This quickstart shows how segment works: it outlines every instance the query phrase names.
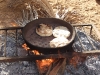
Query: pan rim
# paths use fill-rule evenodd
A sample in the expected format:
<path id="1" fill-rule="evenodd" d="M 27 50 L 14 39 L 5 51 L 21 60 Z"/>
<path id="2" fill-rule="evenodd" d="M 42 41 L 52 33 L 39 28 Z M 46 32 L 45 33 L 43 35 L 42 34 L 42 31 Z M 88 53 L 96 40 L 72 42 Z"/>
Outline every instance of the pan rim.
<path id="1" fill-rule="evenodd" d="M 60 47 L 53 48 L 51 47 L 42 47 L 31 44 L 25 37 L 24 32 L 25 29 L 28 25 L 30 23 L 37 20 L 42 19 L 54 19 L 63 21 L 67 23 L 66 21 L 56 18 L 39 18 L 37 19 L 36 19 L 28 23 L 23 27 L 22 32 L 23 39 L 29 44 L 38 48 L 45 49 L 59 49 L 67 46 L 74 41 L 75 35 L 75 31 L 74 27 L 70 24 L 68 23 L 72 28 L 73 32 L 72 33 L 72 38 L 70 39 L 68 44 L 64 46 Z"/>

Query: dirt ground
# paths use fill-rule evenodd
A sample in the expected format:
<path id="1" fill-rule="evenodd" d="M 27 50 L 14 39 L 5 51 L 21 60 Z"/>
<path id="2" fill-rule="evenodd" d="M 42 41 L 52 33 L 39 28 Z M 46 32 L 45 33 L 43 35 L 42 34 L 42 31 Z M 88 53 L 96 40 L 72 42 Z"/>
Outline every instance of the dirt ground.
<path id="1" fill-rule="evenodd" d="M 59 11 L 58 14 L 63 15 L 64 13 L 63 9 L 64 11 L 64 9 L 70 11 L 67 13 L 67 17 L 66 15 L 65 20 L 71 23 L 72 24 L 91 24 L 95 26 L 96 26 L 96 27 L 99 31 L 100 33 L 100 4 L 99 0 L 98 1 L 98 2 L 95 0 L 47 0 L 51 5 L 52 7 L 52 9 L 50 9 L 51 7 L 47 7 L 50 5 L 46 4 L 46 3 L 47 2 L 43 3 L 47 5 L 45 7 L 41 7 L 41 9 L 40 8 L 36 10 L 40 11 L 42 9 L 42 11 L 45 11 L 46 9 L 47 13 L 51 13 L 50 14 L 53 12 L 54 12 L 54 14 L 58 11 Z M 13 26 L 15 25 L 16 26 L 18 25 L 13 24 L 15 19 L 21 17 L 22 13 L 19 9 L 23 9 L 23 7 L 20 7 L 26 3 L 28 3 L 32 1 L 35 1 L 33 0 L 0 0 L 0 27 L 6 27 L 4 26 L 8 27 L 13 25 Z M 44 5 L 42 4 L 41 4 L 41 2 L 37 5 L 36 5 L 37 9 L 39 4 Z M 38 2 L 39 0 L 36 0 L 38 4 Z M 42 1 L 47 1 L 45 0 L 40 0 Z M 37 3 L 33 4 L 35 5 Z M 53 11 L 51 10 L 53 9 Z M 53 17 L 55 17 L 54 15 Z"/>

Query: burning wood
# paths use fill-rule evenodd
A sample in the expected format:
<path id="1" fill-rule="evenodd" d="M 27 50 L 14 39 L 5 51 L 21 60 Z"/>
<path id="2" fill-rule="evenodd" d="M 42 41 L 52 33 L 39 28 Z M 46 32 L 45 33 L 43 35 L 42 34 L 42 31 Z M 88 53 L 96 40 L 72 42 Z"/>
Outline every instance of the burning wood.
<path id="1" fill-rule="evenodd" d="M 52 63 L 54 60 L 52 59 L 45 59 L 41 60 L 36 60 L 37 65 L 39 70 L 40 70 L 40 74 L 47 72 L 47 71 L 49 67 Z M 26 44 L 23 44 L 22 46 L 25 50 L 29 50 L 29 46 L 28 48 Z M 36 55 L 42 55 L 36 50 L 31 51 Z"/>
<path id="2" fill-rule="evenodd" d="M 66 57 L 65 59 L 63 58 L 64 59 L 59 59 L 55 62 L 53 63 L 51 69 L 50 67 L 51 71 L 48 71 L 46 75 L 59 75 L 63 75 L 65 69 L 66 61 Z M 52 67 L 53 67 L 53 68 L 52 69 Z M 50 74 L 48 74 L 48 73 L 49 73 Z"/>
<path id="3" fill-rule="evenodd" d="M 53 62 L 55 60 L 51 59 L 45 59 L 43 60 L 36 60 L 36 61 L 39 71 L 40 74 L 43 74 L 47 72 L 50 66 Z"/>
<path id="4" fill-rule="evenodd" d="M 40 75 L 46 74 L 46 75 L 57 75 L 57 74 L 62 75 L 64 73 L 64 70 L 65 70 L 66 60 L 68 57 L 60 58 L 63 57 L 61 54 L 58 54 L 59 55 L 59 57 L 57 56 L 58 58 L 55 59 L 41 59 L 41 60 L 36 60 L 36 62 Z M 72 54 L 73 58 L 70 59 L 70 64 L 71 64 L 75 66 L 78 64 L 80 59 L 79 56 L 73 56 L 73 54 Z M 34 55 L 37 55 L 38 56 L 38 55 L 44 55 L 38 52 L 37 50 L 34 50 L 32 51 L 34 53 Z M 26 50 L 29 50 L 29 47 L 28 48 L 26 44 L 23 44 L 22 47 Z M 51 57 L 51 58 L 53 58 Z M 68 56 L 69 56 L 69 55 Z M 78 60 L 77 59 L 78 59 Z M 76 61 L 77 60 L 77 61 Z"/>
<path id="5" fill-rule="evenodd" d="M 36 63 L 39 70 L 40 75 L 44 74 L 49 75 L 57 75 L 59 73 L 61 75 L 63 74 L 65 68 L 66 62 L 66 58 L 59 58 L 57 59 L 48 59 L 36 60 Z M 35 54 L 33 55 L 41 55 L 41 53 L 40 53 L 36 50 L 31 51 Z M 23 44 L 22 46 L 25 50 L 29 50 L 29 46 L 28 48 L 26 44 Z"/>
<path id="6" fill-rule="evenodd" d="M 40 74 L 46 73 L 48 70 L 49 66 L 53 63 L 54 59 L 43 59 L 41 60 L 36 60 L 36 61 Z M 36 55 L 40 55 L 40 54 L 37 50 L 33 50 L 35 51 L 31 51 Z"/>

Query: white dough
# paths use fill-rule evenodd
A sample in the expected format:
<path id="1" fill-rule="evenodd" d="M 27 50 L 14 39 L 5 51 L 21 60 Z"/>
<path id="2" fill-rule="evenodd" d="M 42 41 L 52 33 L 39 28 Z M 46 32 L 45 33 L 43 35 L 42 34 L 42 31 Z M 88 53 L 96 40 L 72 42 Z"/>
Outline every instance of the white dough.
<path id="1" fill-rule="evenodd" d="M 68 39 L 67 39 L 64 37 L 57 37 L 59 38 L 54 38 L 54 39 L 50 41 L 50 47 L 53 48 L 62 47 L 68 44 Z"/>
<path id="2" fill-rule="evenodd" d="M 56 37 L 63 37 L 68 38 L 70 36 L 70 32 L 66 27 L 62 26 L 57 26 L 59 27 L 55 27 L 55 29 L 53 31 L 53 36 Z"/>

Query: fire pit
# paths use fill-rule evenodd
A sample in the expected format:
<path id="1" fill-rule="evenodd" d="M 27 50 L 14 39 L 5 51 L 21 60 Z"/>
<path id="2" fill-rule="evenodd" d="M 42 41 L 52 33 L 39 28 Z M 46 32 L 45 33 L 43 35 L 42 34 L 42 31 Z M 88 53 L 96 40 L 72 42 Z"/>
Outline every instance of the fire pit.
<path id="1" fill-rule="evenodd" d="M 72 44 L 69 50 L 69 48 L 62 51 L 59 50 L 55 53 L 39 53 L 38 50 L 32 50 L 29 48 L 27 46 L 22 36 L 22 31 L 23 27 L 15 27 L 18 26 L 25 26 L 26 24 L 27 23 L 31 21 L 39 18 L 42 17 L 42 18 L 47 17 L 58 17 L 64 20 L 68 19 L 67 23 L 68 22 L 76 24 L 77 23 L 73 21 L 76 20 L 81 21 L 80 17 L 74 14 L 77 12 L 73 12 L 72 11 L 73 15 L 67 10 L 66 5 L 65 8 L 58 4 L 56 5 L 57 7 L 53 7 L 59 10 L 55 16 L 53 11 L 51 8 L 48 2 L 46 2 L 46 0 L 22 0 L 0 0 L 1 5 L 2 7 L 0 8 L 1 10 L 0 12 L 1 16 L 1 20 L 0 25 L 1 23 L 0 30 L 0 75 L 43 75 L 99 75 L 100 73 L 100 49 L 100 42 L 97 41 L 92 38 L 91 38 L 93 34 L 96 35 L 94 32 L 95 30 L 97 34 L 97 37 L 100 37 L 98 32 L 94 25 L 73 25 L 74 28 L 76 33 L 75 39 L 73 45 Z M 62 8 L 61 11 L 62 12 L 58 12 L 60 11 L 58 7 Z M 89 22 L 90 22 L 90 18 L 91 16 L 89 14 Z M 69 17 L 66 15 L 70 14 L 70 16 Z M 27 47 L 22 47 L 23 45 Z M 79 15 L 82 17 L 82 15 L 78 14 Z M 75 18 L 72 16 L 75 15 Z M 86 27 L 86 31 L 84 30 Z M 86 20 L 87 20 L 87 18 L 85 18 Z M 86 22 L 88 22 L 87 21 L 83 21 Z M 87 7 L 86 10 L 87 12 Z"/>
<path id="2" fill-rule="evenodd" d="M 75 41 L 73 45 L 74 52 L 70 52 L 62 53 L 59 52 L 59 55 L 58 53 L 56 54 L 48 54 L 44 55 L 46 54 L 35 55 L 29 50 L 25 51 L 21 46 L 22 45 L 25 43 L 22 36 L 21 36 L 22 34 L 21 29 L 22 31 L 23 27 L 15 27 L 1 28 L 0 31 L 2 31 L 4 34 L 3 33 L 1 37 L 0 35 L 1 38 L 2 36 L 5 37 L 6 38 L 2 38 L 2 42 L 6 41 L 5 42 L 5 43 L 2 48 L 2 52 L 1 50 L 2 53 L 0 59 L 1 62 L 6 62 L 4 61 L 8 62 L 21 61 L 31 61 L 36 60 L 47 59 L 54 58 L 52 59 L 63 58 L 69 58 L 71 61 L 70 57 L 71 58 L 73 58 L 73 61 L 70 62 L 70 64 L 73 64 L 74 63 L 75 66 L 75 62 L 72 62 L 75 60 L 77 59 L 77 63 L 78 65 L 79 61 L 80 61 L 81 64 L 82 64 L 80 60 L 79 58 L 78 60 L 77 58 L 80 57 L 82 58 L 86 58 L 87 56 L 94 55 L 99 55 L 100 43 L 95 41 L 96 40 L 94 40 L 84 32 L 84 27 L 90 27 L 90 33 L 92 36 L 92 30 L 95 30 L 92 25 L 73 25 L 75 29 L 76 33 Z M 76 72 L 71 69 L 73 69 L 75 68 L 71 65 L 67 65 L 67 67 L 65 71 L 65 75 L 67 72 L 68 74 L 70 70 L 72 70 L 71 73 L 75 74 Z M 88 68 L 88 65 L 90 65 L 90 60 L 87 59 L 86 62 L 85 68 L 89 69 Z M 10 43 L 13 43 L 13 46 L 11 47 L 13 51 L 12 53 L 11 49 L 9 53 L 9 49 L 10 49 L 8 45 L 12 44 Z M 64 62 L 57 63 L 59 64 L 62 65 L 60 64 L 66 65 L 64 64 L 65 60 L 64 59 L 60 59 Z M 81 68 L 81 71 L 84 65 L 79 65 L 81 66 L 78 67 Z M 54 68 L 51 72 L 51 75 L 54 71 Z M 79 57 L 77 57 L 76 57 L 76 59 L 74 58 L 73 57 L 77 56 Z M 15 37 L 12 36 L 13 33 Z M 10 37 L 13 37 L 11 40 Z M 11 41 L 14 40 L 15 40 L 15 42 Z M 58 70 L 55 71 L 58 73 Z M 98 62 L 98 58 L 97 56 L 97 60 Z M 49 69 L 48 74 L 50 71 Z M 12 34 L 10 32 L 11 30 Z M 78 70 L 77 72 L 79 73 Z M 80 28 L 81 26 L 81 30 Z"/>

